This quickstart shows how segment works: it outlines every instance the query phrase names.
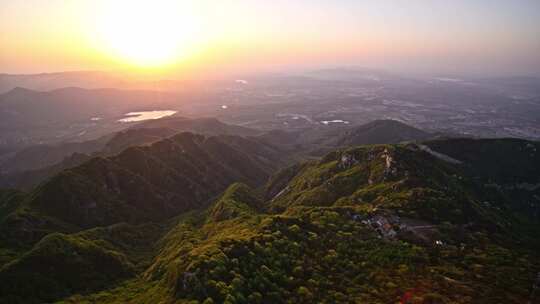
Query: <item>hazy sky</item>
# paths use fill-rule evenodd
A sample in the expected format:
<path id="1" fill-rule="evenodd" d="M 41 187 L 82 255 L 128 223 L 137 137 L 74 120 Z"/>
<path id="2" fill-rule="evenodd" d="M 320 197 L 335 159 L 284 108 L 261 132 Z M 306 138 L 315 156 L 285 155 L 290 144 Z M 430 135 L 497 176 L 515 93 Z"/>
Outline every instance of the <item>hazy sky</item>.
<path id="1" fill-rule="evenodd" d="M 256 0 L 198 0 L 188 1 L 152 0 L 148 1 L 106 0 L 0 0 L 0 72 L 17 73 L 48 72 L 70 70 L 106 70 L 142 66 L 174 70 L 235 71 L 293 69 L 350 65 L 385 68 L 390 70 L 439 73 L 512 74 L 540 74 L 540 0 Z"/>

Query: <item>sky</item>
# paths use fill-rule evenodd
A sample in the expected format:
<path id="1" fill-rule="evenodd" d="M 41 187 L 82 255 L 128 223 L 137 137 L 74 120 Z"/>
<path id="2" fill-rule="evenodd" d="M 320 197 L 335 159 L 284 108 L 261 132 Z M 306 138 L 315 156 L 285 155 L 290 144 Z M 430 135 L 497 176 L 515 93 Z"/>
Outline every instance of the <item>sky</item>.
<path id="1" fill-rule="evenodd" d="M 148 0 L 0 0 L 0 73 L 34 73 L 79 70 L 158 70 L 167 73 L 215 73 L 298 70 L 338 66 L 357 66 L 415 73 L 497 75 L 540 75 L 540 0 L 271 0 Z"/>

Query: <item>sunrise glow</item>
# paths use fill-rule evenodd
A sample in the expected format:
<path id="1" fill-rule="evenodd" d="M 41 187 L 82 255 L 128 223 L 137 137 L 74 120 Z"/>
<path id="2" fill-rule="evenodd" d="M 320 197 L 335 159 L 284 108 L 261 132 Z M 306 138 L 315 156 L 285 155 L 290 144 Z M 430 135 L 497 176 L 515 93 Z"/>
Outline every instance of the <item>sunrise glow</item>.
<path id="1" fill-rule="evenodd" d="M 159 0 L 155 1 L 126 1 L 106 1 L 102 6 L 100 15 L 98 19 L 99 25 L 99 48 L 121 61 L 140 66 L 156 66 L 165 65 L 184 58 L 191 53 L 196 52 L 196 42 L 200 33 L 200 25 L 190 8 L 184 1 Z"/>
<path id="2" fill-rule="evenodd" d="M 2 1 L 0 5 L 0 64 L 7 72 L 24 73 L 64 70 L 96 70 L 124 68 L 131 70 L 168 69 L 182 74 L 189 70 L 225 72 L 268 69 L 287 67 L 293 68 L 332 65 L 353 65 L 414 71 L 451 72 L 458 70 L 469 72 L 497 72 L 510 70 L 520 73 L 535 71 L 539 65 L 538 56 L 538 1 L 497 2 L 498 9 L 486 10 L 493 1 L 423 1 L 371 0 L 361 1 L 343 0 L 323 1 L 301 0 L 292 1 L 230 0 L 95 0 L 49 1 L 28 0 L 24 1 Z"/>

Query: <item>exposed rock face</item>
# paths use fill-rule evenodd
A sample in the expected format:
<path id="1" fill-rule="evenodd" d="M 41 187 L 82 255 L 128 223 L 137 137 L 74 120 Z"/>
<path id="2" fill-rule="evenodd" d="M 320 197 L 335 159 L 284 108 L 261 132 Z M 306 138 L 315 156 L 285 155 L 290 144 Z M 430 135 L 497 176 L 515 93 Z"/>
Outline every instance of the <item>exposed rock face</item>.
<path id="1" fill-rule="evenodd" d="M 342 168 L 349 168 L 353 166 L 359 162 L 355 159 L 355 158 L 354 154 L 350 154 L 346 152 L 344 152 L 341 157 L 340 164 Z"/>
<path id="2" fill-rule="evenodd" d="M 391 153 L 388 149 L 389 148 L 385 148 L 381 156 L 385 161 L 384 179 L 388 179 L 397 174 L 397 167 L 393 166 L 394 162 L 394 159 Z"/>

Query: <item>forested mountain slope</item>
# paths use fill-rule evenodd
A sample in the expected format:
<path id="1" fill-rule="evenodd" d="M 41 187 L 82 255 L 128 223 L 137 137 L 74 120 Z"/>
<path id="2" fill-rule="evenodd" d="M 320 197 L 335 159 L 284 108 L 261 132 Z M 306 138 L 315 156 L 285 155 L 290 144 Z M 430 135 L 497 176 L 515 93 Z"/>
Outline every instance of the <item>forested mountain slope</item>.
<path id="1" fill-rule="evenodd" d="M 272 161 L 270 148 L 246 142 L 244 138 L 232 137 L 224 143 L 222 137 L 206 138 L 190 134 L 181 134 L 183 144 L 176 143 L 177 136 L 148 148 L 137 148 L 105 161 L 137 173 L 148 185 L 132 196 L 122 194 L 122 183 L 110 182 L 127 179 L 116 170 L 103 170 L 92 162 L 78 168 L 91 180 L 81 188 L 100 195 L 100 202 L 134 208 L 133 224 L 106 226 L 114 221 L 110 214 L 63 212 L 43 189 L 36 190 L 27 206 L 60 220 L 66 225 L 105 226 L 68 234 L 52 234 L 42 239 L 27 252 L 14 258 L 0 270 L 4 303 L 34 303 L 59 301 L 66 303 L 471 303 L 536 303 L 540 295 L 533 293 L 540 267 L 538 236 L 540 232 L 538 184 L 540 178 L 539 143 L 519 140 L 474 140 L 450 139 L 417 143 L 352 147 L 331 152 L 321 159 L 302 163 L 282 170 L 270 178 L 264 189 L 257 188 L 270 172 L 269 162 L 226 156 L 224 146 Z M 193 151 L 202 149 L 212 158 L 219 158 L 221 164 L 234 164 L 239 173 L 253 167 L 250 173 L 236 174 L 227 168 L 211 170 L 212 182 L 203 175 L 204 187 L 220 194 L 198 208 L 163 204 L 151 200 L 164 190 L 188 196 L 178 190 L 176 171 L 169 168 L 148 170 L 145 165 L 160 168 L 161 162 L 189 167 L 183 159 L 189 159 L 196 168 L 191 173 L 211 171 L 200 165 L 198 153 L 181 154 L 173 148 Z M 67 192 L 75 199 L 67 201 L 67 208 L 76 208 L 75 202 L 83 201 L 77 192 Z M 177 214 L 174 218 L 159 217 L 158 210 Z M 85 270 L 83 274 L 72 271 L 75 267 Z M 55 189 L 78 189 L 72 185 Z M 149 158 L 141 149 L 154 155 Z M 114 172 L 112 178 L 103 172 Z M 143 224 L 151 219 L 157 223 Z M 95 267 L 106 272 L 95 272 Z"/>
<path id="2" fill-rule="evenodd" d="M 203 207 L 206 201 L 226 189 L 230 184 L 239 181 L 255 186 L 263 184 L 271 173 L 283 163 L 279 152 L 273 148 L 245 138 L 230 136 L 207 137 L 190 133 L 182 133 L 145 147 L 132 147 L 115 156 L 94 158 L 77 167 L 60 172 L 27 195 L 18 209 L 7 216 L 0 224 L 4 238 L 19 243 L 36 241 L 49 231 L 71 231 L 123 222 L 136 223 L 163 220 L 185 211 Z"/>

